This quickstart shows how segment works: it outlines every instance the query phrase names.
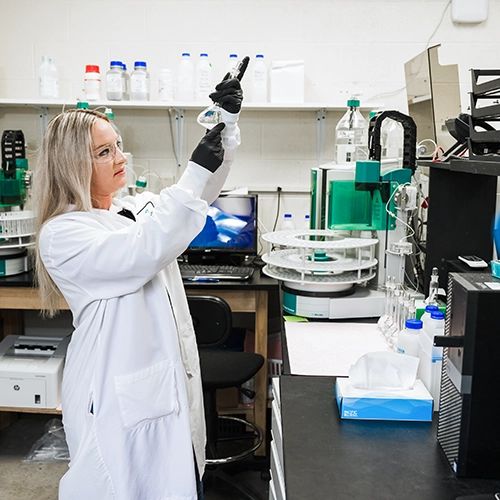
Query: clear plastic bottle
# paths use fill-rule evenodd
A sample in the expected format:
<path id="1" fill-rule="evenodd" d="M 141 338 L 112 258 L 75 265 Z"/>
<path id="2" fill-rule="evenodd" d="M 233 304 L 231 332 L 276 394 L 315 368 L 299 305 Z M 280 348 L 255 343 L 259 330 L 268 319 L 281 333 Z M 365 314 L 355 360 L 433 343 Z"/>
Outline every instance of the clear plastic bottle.
<path id="1" fill-rule="evenodd" d="M 194 101 L 194 67 L 191 61 L 190 53 L 182 53 L 182 55 L 178 70 L 177 93 L 177 100 L 180 101 L 189 102 Z"/>
<path id="2" fill-rule="evenodd" d="M 125 63 L 122 63 L 122 74 L 123 82 L 124 88 L 123 86 L 124 91 L 123 100 L 130 100 L 130 76 L 127 70 L 127 67 Z"/>
<path id="3" fill-rule="evenodd" d="M 112 100 L 119 101 L 123 100 L 124 90 L 123 66 L 120 61 L 110 61 L 110 68 L 106 74 L 106 96 L 108 100 Z"/>
<path id="4" fill-rule="evenodd" d="M 160 69 L 159 78 L 159 99 L 162 101 L 172 102 L 174 98 L 173 89 L 173 83 L 172 70 L 167 68 L 163 69 Z"/>
<path id="5" fill-rule="evenodd" d="M 426 304 L 433 304 L 437 305 L 438 303 L 439 279 L 438 268 L 434 267 L 430 278 L 429 289 L 429 294 L 425 301 Z"/>
<path id="6" fill-rule="evenodd" d="M 292 214 L 288 213 L 285 213 L 282 221 L 280 229 L 283 230 L 290 230 L 295 229 L 295 226 L 293 221 Z"/>
<path id="7" fill-rule="evenodd" d="M 59 76 L 58 71 L 52 59 L 48 56 L 42 56 L 42 63 L 39 69 L 39 96 L 43 98 L 59 98 Z"/>
<path id="8" fill-rule="evenodd" d="M 212 84 L 212 67 L 208 57 L 208 53 L 201 53 L 200 58 L 196 67 L 195 78 L 196 79 L 195 90 L 196 100 L 206 102 L 210 101 L 209 94 L 213 91 Z"/>
<path id="9" fill-rule="evenodd" d="M 130 99 L 134 101 L 149 101 L 150 95 L 150 79 L 149 74 L 147 70 L 147 66 L 146 62 L 142 61 L 134 61 L 134 69 L 131 74 L 130 79 Z"/>
<path id="10" fill-rule="evenodd" d="M 100 70 L 98 65 L 87 65 L 86 67 L 84 79 L 84 89 L 85 97 L 87 101 L 95 101 L 101 99 L 101 79 Z"/>
<path id="11" fill-rule="evenodd" d="M 335 162 L 338 164 L 350 164 L 354 165 L 356 161 L 364 160 L 368 159 L 368 123 L 362 115 L 359 109 L 360 101 L 353 98 L 347 101 L 348 109 L 337 125 L 336 128 L 335 151 Z"/>
<path id="12" fill-rule="evenodd" d="M 397 344 L 397 353 L 418 357 L 419 336 L 422 329 L 422 321 L 417 319 L 408 319 L 405 323 L 405 328 L 399 332 Z"/>
<path id="13" fill-rule="evenodd" d="M 257 54 L 254 63 L 252 73 L 252 102 L 268 102 L 268 70 L 262 54 Z"/>

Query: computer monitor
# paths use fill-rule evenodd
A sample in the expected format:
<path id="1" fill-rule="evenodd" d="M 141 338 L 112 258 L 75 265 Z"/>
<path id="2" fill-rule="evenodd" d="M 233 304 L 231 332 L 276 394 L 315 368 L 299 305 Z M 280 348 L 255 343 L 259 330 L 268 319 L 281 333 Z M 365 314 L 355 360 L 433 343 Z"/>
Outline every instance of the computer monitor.
<path id="1" fill-rule="evenodd" d="M 219 196 L 209 207 L 205 226 L 195 239 L 191 242 L 184 254 L 188 261 L 196 263 L 203 262 L 242 264 L 245 256 L 257 254 L 257 245 L 258 241 L 257 230 L 257 195 L 233 195 L 229 194 Z"/>

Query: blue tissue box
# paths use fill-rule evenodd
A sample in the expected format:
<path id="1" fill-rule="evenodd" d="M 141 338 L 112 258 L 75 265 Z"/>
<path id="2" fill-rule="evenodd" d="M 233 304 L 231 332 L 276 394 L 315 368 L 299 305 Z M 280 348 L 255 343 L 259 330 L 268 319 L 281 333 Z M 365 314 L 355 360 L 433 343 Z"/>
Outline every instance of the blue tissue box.
<path id="1" fill-rule="evenodd" d="M 422 421 L 431 421 L 433 414 L 433 399 L 421 381 L 417 379 L 412 390 L 377 391 L 357 389 L 350 384 L 348 378 L 337 378 L 335 386 L 335 394 L 341 418 L 344 419 L 377 420 Z"/>

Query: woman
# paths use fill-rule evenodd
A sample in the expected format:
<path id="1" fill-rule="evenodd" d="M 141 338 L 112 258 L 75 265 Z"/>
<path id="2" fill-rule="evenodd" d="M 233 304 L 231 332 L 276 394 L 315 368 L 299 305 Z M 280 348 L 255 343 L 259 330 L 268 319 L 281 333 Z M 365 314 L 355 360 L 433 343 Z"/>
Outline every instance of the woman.
<path id="1" fill-rule="evenodd" d="M 46 315 L 53 316 L 61 293 L 73 313 L 74 332 L 67 353 L 62 392 L 63 419 L 71 458 L 70 467 L 60 482 L 59 500 L 119 499 L 124 500 L 197 499 L 196 467 L 201 478 L 204 469 L 205 431 L 200 373 L 196 341 L 176 259 L 203 227 L 209 204 L 217 197 L 228 174 L 239 139 L 237 120 L 243 97 L 238 79 L 222 80 L 211 97 L 221 105 L 224 121 L 205 135 L 194 151 L 186 169 L 178 183 L 156 195 L 148 193 L 116 200 L 113 195 L 126 185 L 125 160 L 119 139 L 104 114 L 87 110 L 74 110 L 62 113 L 50 122 L 44 137 L 37 168 L 37 192 L 35 202 L 39 212 L 39 229 L 37 235 L 37 277 Z"/>

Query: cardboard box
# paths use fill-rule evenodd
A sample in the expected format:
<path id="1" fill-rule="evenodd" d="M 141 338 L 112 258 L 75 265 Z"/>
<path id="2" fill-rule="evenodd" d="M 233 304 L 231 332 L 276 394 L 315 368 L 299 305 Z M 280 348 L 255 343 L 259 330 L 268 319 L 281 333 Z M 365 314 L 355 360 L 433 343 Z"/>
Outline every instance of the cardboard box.
<path id="1" fill-rule="evenodd" d="M 433 413 L 433 399 L 421 381 L 417 379 L 412 390 L 379 391 L 365 390 L 354 388 L 349 382 L 349 378 L 337 378 L 335 388 L 335 394 L 341 418 L 346 419 L 379 420 L 422 421 L 431 421 Z"/>
<path id="2" fill-rule="evenodd" d="M 234 387 L 223 389 L 217 389 L 216 394 L 216 402 L 218 408 L 236 408 L 239 406 L 240 394 L 238 388 Z"/>

